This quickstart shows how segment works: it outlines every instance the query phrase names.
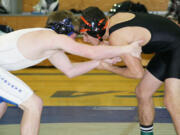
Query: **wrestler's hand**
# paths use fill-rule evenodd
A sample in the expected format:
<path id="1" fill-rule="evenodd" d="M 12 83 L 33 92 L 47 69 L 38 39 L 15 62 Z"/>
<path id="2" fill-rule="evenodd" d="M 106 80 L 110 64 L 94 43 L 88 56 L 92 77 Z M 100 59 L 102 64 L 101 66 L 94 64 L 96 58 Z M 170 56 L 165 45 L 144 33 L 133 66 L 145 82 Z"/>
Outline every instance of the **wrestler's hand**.
<path id="1" fill-rule="evenodd" d="M 123 60 L 119 57 L 115 57 L 110 59 L 105 59 L 101 61 L 109 64 L 115 64 L 122 61 Z"/>
<path id="2" fill-rule="evenodd" d="M 104 64 L 112 65 L 113 64 L 106 63 L 102 61 L 101 61 L 97 67 L 96 68 L 96 69 L 101 70 L 105 70 Z"/>
<path id="3" fill-rule="evenodd" d="M 140 59 L 141 59 L 142 48 L 141 45 L 144 41 L 140 40 L 141 41 L 137 41 L 133 42 L 127 46 L 128 50 L 129 50 L 129 54 L 131 54 L 131 55 Z"/>
<path id="4" fill-rule="evenodd" d="M 109 67 L 113 65 L 112 64 L 106 63 L 102 61 L 102 63 L 101 61 L 98 67 L 96 68 L 100 70 L 105 70 Z"/>

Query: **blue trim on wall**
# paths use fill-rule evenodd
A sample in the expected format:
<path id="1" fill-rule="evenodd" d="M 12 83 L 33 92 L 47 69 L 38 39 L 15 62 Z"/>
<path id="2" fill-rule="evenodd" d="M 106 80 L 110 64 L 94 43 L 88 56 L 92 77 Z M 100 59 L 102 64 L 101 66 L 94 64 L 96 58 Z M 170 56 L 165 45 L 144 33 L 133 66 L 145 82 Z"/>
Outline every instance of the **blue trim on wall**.
<path id="1" fill-rule="evenodd" d="M 103 123 L 110 122 L 138 122 L 137 109 L 136 107 L 129 108 L 123 107 L 123 109 L 120 108 L 122 107 L 115 107 L 117 108 L 111 107 L 86 107 L 72 106 L 68 107 L 50 106 L 45 106 L 43 110 L 42 115 L 41 123 L 64 123 L 83 122 L 105 122 Z M 19 108 L 12 106 L 10 107 L 9 107 L 6 113 L 0 121 L 0 124 L 19 124 L 21 120 L 22 116 L 22 112 Z M 171 119 L 169 114 L 165 108 L 156 108 L 156 112 L 155 123 L 172 123 Z"/>

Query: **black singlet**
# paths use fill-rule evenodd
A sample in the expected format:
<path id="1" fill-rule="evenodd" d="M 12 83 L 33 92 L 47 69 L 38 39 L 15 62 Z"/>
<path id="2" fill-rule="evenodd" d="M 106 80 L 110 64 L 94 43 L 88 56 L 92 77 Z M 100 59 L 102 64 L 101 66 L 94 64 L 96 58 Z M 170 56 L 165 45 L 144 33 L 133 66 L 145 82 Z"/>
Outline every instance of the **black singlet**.
<path id="1" fill-rule="evenodd" d="M 128 21 L 117 24 L 113 26 L 108 30 L 110 34 L 115 31 L 123 27 L 130 27 L 134 26 L 138 27 L 143 27 L 149 30 L 151 34 L 151 38 L 147 45 L 143 46 L 142 49 L 144 53 L 156 53 L 154 57 L 152 58 L 147 67 L 148 70 L 157 78 L 162 81 L 163 81 L 168 78 L 180 78 L 180 59 L 179 61 L 180 55 L 180 27 L 173 22 L 166 18 L 161 16 L 143 13 L 132 13 L 136 15 L 135 16 L 134 18 Z"/>

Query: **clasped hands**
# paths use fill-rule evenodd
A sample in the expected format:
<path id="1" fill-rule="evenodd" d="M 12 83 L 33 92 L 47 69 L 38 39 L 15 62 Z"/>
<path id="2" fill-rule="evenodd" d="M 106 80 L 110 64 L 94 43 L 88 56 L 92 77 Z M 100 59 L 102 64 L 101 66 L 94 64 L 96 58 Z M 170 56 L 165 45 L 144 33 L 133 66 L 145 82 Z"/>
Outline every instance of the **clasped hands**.
<path id="1" fill-rule="evenodd" d="M 125 54 L 131 55 L 137 58 L 141 59 L 141 56 L 142 48 L 140 44 L 144 42 L 141 40 L 139 41 L 132 42 L 131 44 L 130 44 L 126 46 L 123 47 L 126 47 L 127 51 L 127 53 Z M 116 57 L 109 59 L 100 60 L 100 62 L 98 66 L 96 68 L 100 70 L 103 70 L 108 68 L 108 66 L 111 66 L 117 63 L 122 61 L 121 56 L 117 57 Z"/>

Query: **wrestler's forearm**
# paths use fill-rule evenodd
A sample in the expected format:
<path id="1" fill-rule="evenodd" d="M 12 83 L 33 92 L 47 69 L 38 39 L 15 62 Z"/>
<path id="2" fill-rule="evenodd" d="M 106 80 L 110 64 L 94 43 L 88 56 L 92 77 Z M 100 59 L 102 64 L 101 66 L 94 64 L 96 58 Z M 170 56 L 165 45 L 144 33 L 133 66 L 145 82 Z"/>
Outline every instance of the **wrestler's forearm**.
<path id="1" fill-rule="evenodd" d="M 73 63 L 72 66 L 72 68 L 70 68 L 66 75 L 70 78 L 78 76 L 88 72 L 93 69 L 97 67 L 99 65 L 99 61 L 94 60 L 90 61 L 77 63 Z"/>
<path id="2" fill-rule="evenodd" d="M 137 72 L 138 73 L 132 72 L 130 72 L 127 67 L 119 67 L 111 65 L 104 67 L 105 70 L 115 73 L 124 77 L 136 79 L 138 79 L 142 78 L 142 74 L 141 74 Z"/>
<path id="3" fill-rule="evenodd" d="M 106 59 L 120 56 L 125 53 L 128 53 L 129 51 L 127 47 L 123 46 L 110 46 L 103 45 L 99 46 L 94 46 L 92 51 L 93 53 L 94 54 L 90 55 L 91 59 L 98 59 L 96 60 L 102 59 Z"/>

